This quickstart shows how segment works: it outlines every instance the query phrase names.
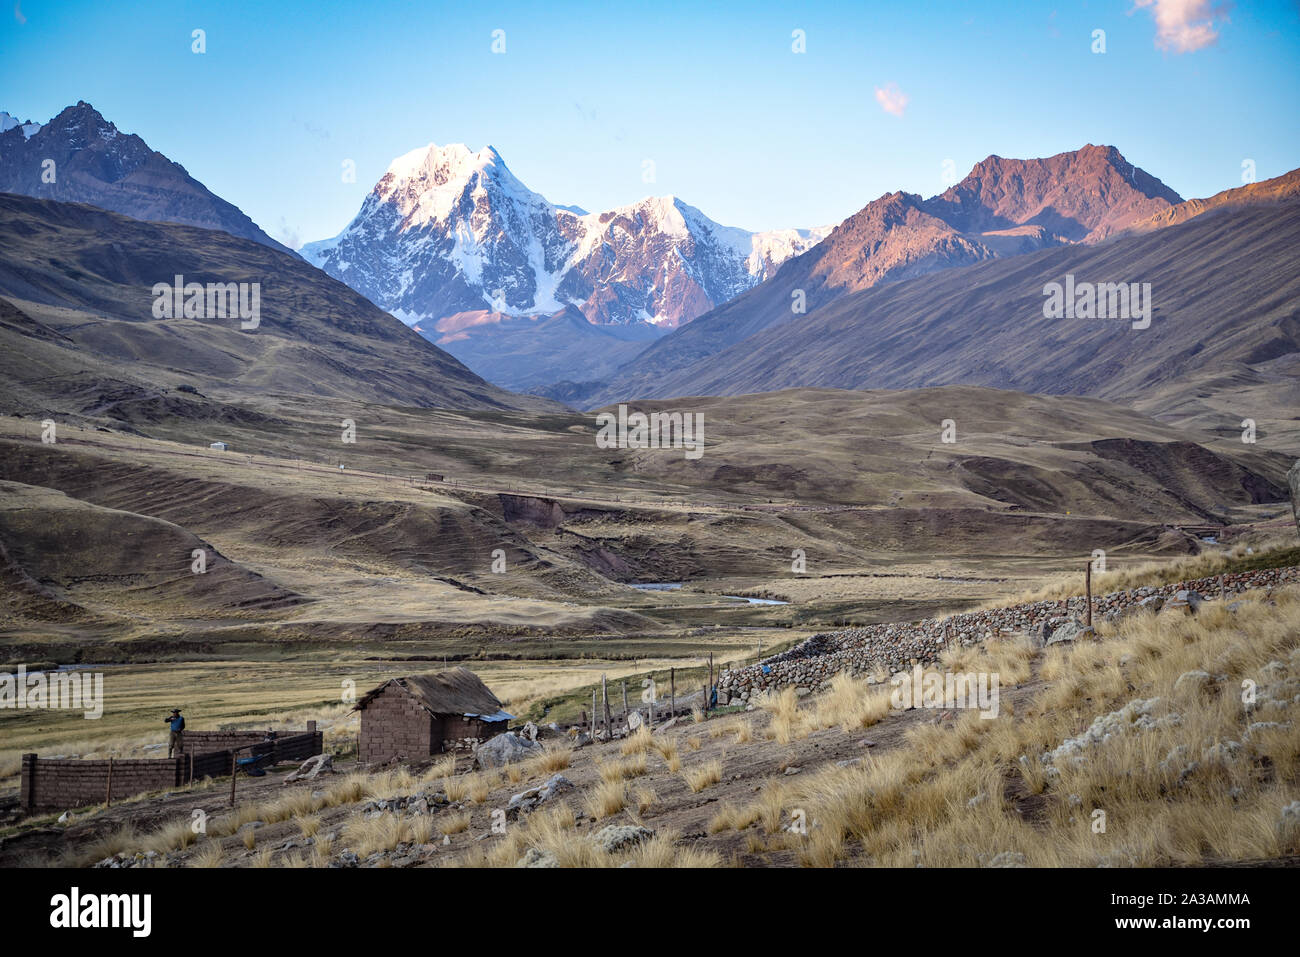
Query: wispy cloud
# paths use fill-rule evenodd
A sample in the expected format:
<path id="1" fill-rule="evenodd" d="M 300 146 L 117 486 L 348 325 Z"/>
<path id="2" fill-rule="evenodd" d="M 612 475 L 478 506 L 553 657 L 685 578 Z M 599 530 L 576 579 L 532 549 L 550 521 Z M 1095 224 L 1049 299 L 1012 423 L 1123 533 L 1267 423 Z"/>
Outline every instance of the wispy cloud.
<path id="1" fill-rule="evenodd" d="M 1216 4 L 1208 0 L 1135 0 L 1136 8 L 1149 8 L 1157 28 L 1155 44 L 1158 48 L 1180 53 L 1192 52 L 1214 44 L 1218 38 L 1218 21 L 1227 22 L 1231 5 L 1227 3 Z"/>
<path id="2" fill-rule="evenodd" d="M 903 116 L 909 100 L 908 96 L 901 91 L 895 83 L 891 82 L 884 87 L 875 87 L 875 96 L 882 108 L 888 113 L 898 116 Z"/>

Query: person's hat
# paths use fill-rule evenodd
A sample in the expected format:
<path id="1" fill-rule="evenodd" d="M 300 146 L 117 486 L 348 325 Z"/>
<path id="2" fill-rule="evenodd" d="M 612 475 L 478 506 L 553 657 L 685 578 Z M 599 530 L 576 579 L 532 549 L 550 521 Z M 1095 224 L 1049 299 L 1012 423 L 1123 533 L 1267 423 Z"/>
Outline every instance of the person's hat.
<path id="1" fill-rule="evenodd" d="M 181 713 L 181 712 L 179 708 L 175 708 L 170 712 L 173 714 L 177 714 Z"/>

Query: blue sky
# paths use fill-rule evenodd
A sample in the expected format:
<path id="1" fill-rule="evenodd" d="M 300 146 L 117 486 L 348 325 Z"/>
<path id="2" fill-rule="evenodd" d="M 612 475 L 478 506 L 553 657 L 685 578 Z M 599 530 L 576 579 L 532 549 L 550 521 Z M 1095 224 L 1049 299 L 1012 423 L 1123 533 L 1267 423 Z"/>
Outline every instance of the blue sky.
<path id="1" fill-rule="evenodd" d="M 1300 166 L 1300 9 L 1295 2 L 1257 2 L 1217 8 L 1208 0 L 1093 0 L 1082 2 L 733 3 L 520 3 L 153 3 L 20 0 L 0 16 L 0 109 L 42 122 L 81 98 L 171 158 L 278 238 L 296 244 L 333 235 L 348 222 L 392 158 L 429 142 L 495 146 L 521 181 L 553 202 L 600 210 L 653 194 L 676 194 L 724 224 L 756 229 L 836 223 L 882 193 L 900 189 L 929 196 L 944 189 L 945 160 L 960 178 L 985 155 L 1044 156 L 1092 143 L 1109 143 L 1187 198 L 1241 185 L 1243 160 L 1254 160 L 1260 180 Z M 194 29 L 206 32 L 206 53 L 191 52 Z M 504 30 L 505 53 L 492 53 L 493 30 Z M 1105 31 L 1106 53 L 1091 52 L 1097 29 Z M 792 52 L 794 30 L 806 36 L 806 53 Z M 356 165 L 356 183 L 342 182 L 345 160 Z M 643 182 L 646 159 L 654 161 L 654 183 Z"/>

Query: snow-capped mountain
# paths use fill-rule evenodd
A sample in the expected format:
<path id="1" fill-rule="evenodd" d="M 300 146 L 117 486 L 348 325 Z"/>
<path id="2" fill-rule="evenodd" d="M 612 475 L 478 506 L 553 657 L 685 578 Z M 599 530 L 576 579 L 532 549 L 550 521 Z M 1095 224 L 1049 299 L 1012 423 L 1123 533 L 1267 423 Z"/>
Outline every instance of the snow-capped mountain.
<path id="1" fill-rule="evenodd" d="M 302 246 L 302 256 L 429 335 L 441 319 L 473 312 L 513 317 L 553 315 L 571 306 L 594 325 L 644 323 L 670 330 L 763 281 L 781 262 L 811 247 L 829 232 L 829 228 L 755 233 L 720 225 L 676 197 L 650 197 L 629 205 L 598 213 L 553 204 L 518 180 L 492 146 L 474 153 L 461 143 L 442 147 L 432 144 L 397 158 L 367 196 L 357 216 L 338 237 Z M 456 322 L 457 338 L 472 335 L 473 323 Z"/>

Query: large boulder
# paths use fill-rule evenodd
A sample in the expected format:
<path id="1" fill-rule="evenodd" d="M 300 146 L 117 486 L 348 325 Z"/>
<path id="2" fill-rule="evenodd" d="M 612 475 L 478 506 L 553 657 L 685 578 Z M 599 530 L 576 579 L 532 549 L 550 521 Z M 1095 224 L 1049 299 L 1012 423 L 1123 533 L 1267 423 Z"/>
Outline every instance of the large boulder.
<path id="1" fill-rule="evenodd" d="M 1095 631 L 1092 627 L 1083 625 L 1080 621 L 1072 619 L 1064 622 L 1054 628 L 1046 639 L 1045 644 L 1049 646 L 1061 643 L 1072 642 L 1095 636 Z"/>
<path id="2" fill-rule="evenodd" d="M 533 757 L 541 753 L 543 749 L 542 745 L 511 732 L 504 732 L 479 745 L 475 753 L 475 764 L 482 769 L 497 768 Z"/>

